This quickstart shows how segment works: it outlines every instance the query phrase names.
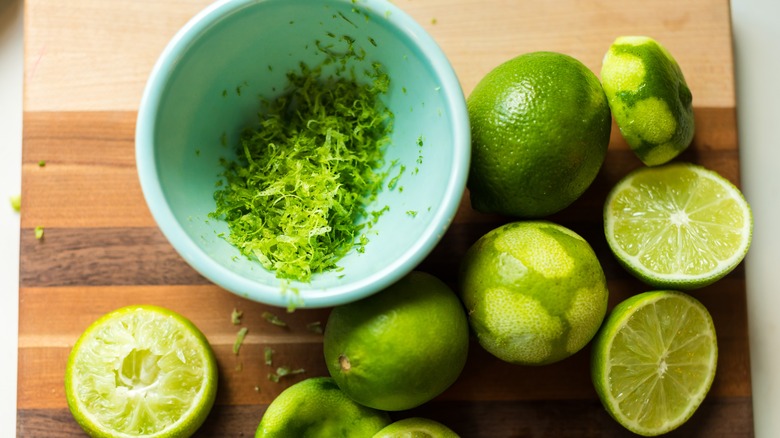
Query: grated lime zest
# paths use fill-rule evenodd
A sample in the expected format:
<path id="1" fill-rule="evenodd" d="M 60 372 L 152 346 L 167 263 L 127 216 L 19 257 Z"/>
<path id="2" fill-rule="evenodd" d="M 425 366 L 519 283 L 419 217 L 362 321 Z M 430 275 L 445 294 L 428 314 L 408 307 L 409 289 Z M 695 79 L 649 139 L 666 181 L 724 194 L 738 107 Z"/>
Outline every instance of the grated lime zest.
<path id="1" fill-rule="evenodd" d="M 362 59 L 353 46 L 355 40 L 345 36 L 341 39 L 348 44 L 346 52 L 339 54 L 317 42 L 318 48 L 328 56 L 321 66 L 310 68 L 301 62 L 299 72 L 289 72 L 287 91 L 273 100 L 261 100 L 260 119 L 256 127 L 245 130 L 240 139 L 235 160 L 222 159 L 224 183 L 215 191 L 216 210 L 209 216 L 225 220 L 230 230 L 227 240 L 246 256 L 257 261 L 281 278 L 308 282 L 313 274 L 337 268 L 337 262 L 355 246 L 360 250 L 365 243 L 358 233 L 364 225 L 376 222 L 378 215 L 366 212 L 366 207 L 382 189 L 387 173 L 382 171 L 384 150 L 389 143 L 393 115 L 378 99 L 389 88 L 389 78 L 380 64 L 374 62 L 366 73 L 369 82 L 359 84 L 344 59 Z M 332 64 L 336 60 L 343 62 L 334 75 L 323 79 L 322 65 Z"/>

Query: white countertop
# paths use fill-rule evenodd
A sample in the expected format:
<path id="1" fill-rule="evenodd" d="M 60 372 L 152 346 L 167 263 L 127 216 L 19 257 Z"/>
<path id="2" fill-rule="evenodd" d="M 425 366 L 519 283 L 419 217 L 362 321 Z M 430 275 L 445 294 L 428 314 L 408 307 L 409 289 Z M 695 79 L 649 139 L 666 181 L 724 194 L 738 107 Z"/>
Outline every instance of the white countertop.
<path id="1" fill-rule="evenodd" d="M 0 381 L 0 437 L 16 437 L 16 385 L 18 314 L 19 257 L 19 214 L 12 209 L 9 198 L 20 193 L 21 187 L 22 91 L 23 62 L 22 0 L 2 0 L 0 4 L 0 334 L 0 375 L 4 376 Z"/>
<path id="2" fill-rule="evenodd" d="M 743 190 L 753 208 L 755 219 L 754 240 L 746 262 L 753 399 L 756 437 L 780 437 L 780 416 L 775 412 L 780 404 L 780 320 L 776 315 L 780 305 L 780 287 L 773 275 L 780 259 L 780 230 L 775 225 L 780 217 L 780 130 L 777 125 L 780 113 L 780 62 L 777 51 L 780 46 L 780 2 L 776 0 L 731 0 L 736 68 L 737 108 Z M 16 435 L 16 375 L 17 355 L 19 260 L 19 216 L 10 206 L 9 198 L 21 192 L 21 164 L 23 63 L 22 0 L 3 0 L 0 4 L 0 334 L 0 375 L 6 376 L 0 380 L 0 437 Z"/>

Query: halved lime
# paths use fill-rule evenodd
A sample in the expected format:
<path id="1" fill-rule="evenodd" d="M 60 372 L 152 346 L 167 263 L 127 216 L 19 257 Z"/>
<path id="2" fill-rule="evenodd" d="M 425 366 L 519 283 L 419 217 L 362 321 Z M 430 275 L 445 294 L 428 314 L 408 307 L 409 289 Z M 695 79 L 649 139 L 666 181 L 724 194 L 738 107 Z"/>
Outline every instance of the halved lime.
<path id="1" fill-rule="evenodd" d="M 649 284 L 659 288 L 690 289 L 706 286 L 718 280 L 734 269 L 744 258 L 750 245 L 752 236 L 752 215 L 750 207 L 740 190 L 717 173 L 697 165 L 686 163 L 676 163 L 652 168 L 641 168 L 629 174 L 614 187 L 607 198 L 604 213 L 606 239 L 617 259 L 628 271 Z"/>
<path id="2" fill-rule="evenodd" d="M 710 314 L 699 301 L 681 292 L 669 291 L 652 291 L 634 296 L 618 304 L 609 315 L 593 343 L 591 375 L 593 383 L 602 403 L 612 417 L 631 432 L 646 436 L 656 436 L 677 428 L 690 418 L 706 396 L 716 373 L 717 351 L 716 333 Z"/>
<path id="3" fill-rule="evenodd" d="M 215 400 L 218 376 L 215 358 L 206 338 L 191 322 L 175 312 L 155 306 L 140 305 L 121 308 L 105 315 L 92 324 L 81 336 L 70 353 L 65 374 L 65 386 L 68 405 L 75 419 L 89 435 L 104 437 L 186 437 L 192 435 L 201 425 L 207 416 Z"/>

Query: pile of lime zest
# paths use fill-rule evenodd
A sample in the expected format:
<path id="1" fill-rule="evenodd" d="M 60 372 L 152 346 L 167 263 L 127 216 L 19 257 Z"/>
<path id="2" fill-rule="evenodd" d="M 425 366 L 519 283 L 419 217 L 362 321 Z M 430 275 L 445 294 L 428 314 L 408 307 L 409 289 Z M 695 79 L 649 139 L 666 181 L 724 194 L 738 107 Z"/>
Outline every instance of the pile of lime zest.
<path id="1" fill-rule="evenodd" d="M 272 366 L 273 362 L 273 358 L 274 350 L 271 348 L 266 346 L 264 349 L 264 361 L 265 365 L 270 366 Z"/>
<path id="2" fill-rule="evenodd" d="M 44 236 L 44 228 L 41 226 L 36 226 L 34 230 L 34 234 L 36 239 L 41 240 Z"/>
<path id="3" fill-rule="evenodd" d="M 366 206 L 380 193 L 387 172 L 382 172 L 384 150 L 390 141 L 393 115 L 379 100 L 379 96 L 387 92 L 390 80 L 380 64 L 374 62 L 364 75 L 371 81 L 359 84 L 353 67 L 343 61 L 332 76 L 323 78 L 322 67 L 347 58 L 362 59 L 353 46 L 353 40 L 345 38 L 348 44 L 347 53 L 335 54 L 329 46 L 317 45 L 327 56 L 323 64 L 313 69 L 301 63 L 299 72 L 287 73 L 287 91 L 273 100 L 263 100 L 258 127 L 245 130 L 241 137 L 235 161 L 222 160 L 224 181 L 214 194 L 217 208 L 209 216 L 227 221 L 230 233 L 226 239 L 248 258 L 257 260 L 279 278 L 308 282 L 313 274 L 335 269 L 339 260 L 355 246 L 362 247 L 366 242 L 358 238 L 367 218 Z"/>
<path id="4" fill-rule="evenodd" d="M 233 351 L 234 355 L 238 355 L 239 354 L 240 348 L 248 332 L 248 328 L 244 327 L 243 327 L 238 331 L 236 339 L 233 345 Z"/>

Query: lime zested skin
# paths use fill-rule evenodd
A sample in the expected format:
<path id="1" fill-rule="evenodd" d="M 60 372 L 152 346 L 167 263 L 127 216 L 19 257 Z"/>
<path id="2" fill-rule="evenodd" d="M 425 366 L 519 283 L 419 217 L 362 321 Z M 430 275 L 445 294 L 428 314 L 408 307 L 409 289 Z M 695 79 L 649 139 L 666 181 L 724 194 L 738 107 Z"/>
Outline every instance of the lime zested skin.
<path id="1" fill-rule="evenodd" d="M 346 438 L 361 438 L 370 437 L 389 424 L 390 419 L 387 413 L 363 406 L 353 401 L 342 392 L 330 377 L 317 377 L 301 381 L 284 390 L 268 407 L 256 431 L 255 438 L 290 438 L 294 437 L 317 438 L 341 437 Z"/>
<path id="2" fill-rule="evenodd" d="M 153 306 L 130 306 L 109 313 L 92 324 L 82 335 L 73 348 L 68 360 L 65 378 L 65 386 L 68 405 L 75 419 L 90 436 L 109 437 L 188 437 L 196 431 L 206 418 L 214 402 L 217 388 L 217 367 L 215 358 L 204 335 L 187 319 L 169 310 Z"/>
<path id="3" fill-rule="evenodd" d="M 632 274 L 645 282 L 658 288 L 691 289 L 707 286 L 728 274 L 744 259 L 752 240 L 752 213 L 749 205 L 738 188 L 717 173 L 701 166 L 687 163 L 672 163 L 661 166 L 641 168 L 627 175 L 608 194 L 604 212 L 604 223 L 607 242 L 619 262 Z"/>
<path id="4" fill-rule="evenodd" d="M 418 272 L 412 272 L 388 288 L 368 298 L 335 308 L 329 316 L 324 335 L 324 355 L 329 372 L 341 389 L 354 400 L 364 405 L 387 411 L 407 410 L 420 405 L 439 395 L 457 380 L 466 362 L 469 341 L 468 324 L 465 312 L 456 294 L 442 281 L 429 274 Z"/>
<path id="5" fill-rule="evenodd" d="M 606 314 L 608 294 L 605 277 L 599 261 L 589 244 L 580 236 L 565 227 L 547 221 L 527 221 L 507 224 L 489 232 L 477 241 L 468 251 L 463 261 L 459 282 L 462 298 L 468 312 L 470 324 L 482 346 L 490 353 L 507 362 L 529 365 L 540 365 L 559 361 L 577 352 L 592 339 Z"/>
<path id="6" fill-rule="evenodd" d="M 692 95 L 678 64 L 666 48 L 651 38 L 638 36 L 618 37 L 604 57 L 601 73 L 602 84 L 615 120 L 625 140 L 638 157 L 647 165 L 653 166 L 668 162 L 688 147 L 694 135 L 694 125 Z"/>
<path id="7" fill-rule="evenodd" d="M 519 56 L 495 68 L 477 84 L 467 101 L 472 133 L 472 159 L 468 183 L 472 206 L 479 211 L 529 218 L 542 217 L 562 210 L 582 195 L 595 178 L 605 158 L 611 130 L 611 117 L 607 100 L 598 78 L 581 62 L 567 55 L 550 52 L 535 52 Z"/>
<path id="8" fill-rule="evenodd" d="M 684 293 L 671 291 L 654 291 L 636 295 L 618 304 L 610 314 L 593 342 L 591 374 L 594 386 L 603 404 L 612 417 L 629 430 L 640 435 L 654 436 L 666 433 L 680 426 L 690 418 L 706 396 L 715 376 L 717 360 L 717 343 L 715 330 L 711 316 L 701 303 Z"/>

